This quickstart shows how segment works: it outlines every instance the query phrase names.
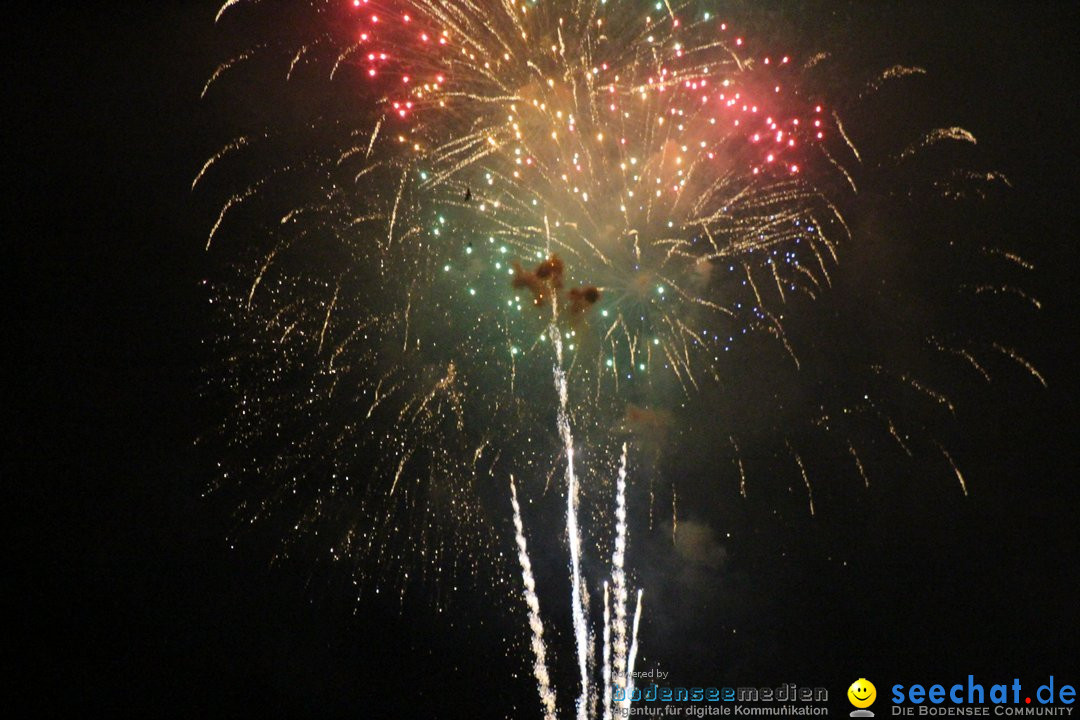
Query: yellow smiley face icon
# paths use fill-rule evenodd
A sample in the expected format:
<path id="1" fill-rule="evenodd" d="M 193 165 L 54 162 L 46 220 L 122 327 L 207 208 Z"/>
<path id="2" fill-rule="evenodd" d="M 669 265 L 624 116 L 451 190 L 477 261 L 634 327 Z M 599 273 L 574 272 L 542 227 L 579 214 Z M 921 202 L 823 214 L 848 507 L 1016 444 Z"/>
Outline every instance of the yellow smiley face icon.
<path id="1" fill-rule="evenodd" d="M 854 707 L 862 709 L 871 706 L 876 698 L 876 689 L 874 685 L 864 678 L 860 678 L 849 687 L 847 694 L 849 700 Z"/>

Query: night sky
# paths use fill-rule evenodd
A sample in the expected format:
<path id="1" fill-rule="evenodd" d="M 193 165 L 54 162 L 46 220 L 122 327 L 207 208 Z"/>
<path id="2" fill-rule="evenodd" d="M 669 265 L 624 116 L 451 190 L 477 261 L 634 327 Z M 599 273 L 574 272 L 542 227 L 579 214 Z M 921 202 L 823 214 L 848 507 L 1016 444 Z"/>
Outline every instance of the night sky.
<path id="1" fill-rule="evenodd" d="M 217 459 L 193 442 L 216 424 L 215 408 L 200 397 L 212 325 L 201 281 L 217 260 L 202 251 L 217 199 L 188 191 L 195 172 L 222 143 L 221 118 L 197 100 L 205 79 L 224 55 L 213 2 L 67 3 L 36 3 L 11 28 L 5 161 L 8 362 L 4 376 L 7 445 L 1 472 L 9 494 L 9 614 L 12 697 L 34 710 L 216 716 L 424 718 L 538 717 L 521 607 L 472 590 L 459 592 L 440 613 L 422 591 L 406 600 L 372 596 L 356 601 L 349 574 L 287 562 L 271 568 L 272 545 L 262 540 L 228 549 L 231 507 L 200 497 Z M 987 158 L 1014 181 L 1013 197 L 988 215 L 1038 267 L 1031 286 L 1045 308 L 1017 343 L 1050 382 L 1046 391 L 1019 372 L 964 411 L 961 459 L 972 495 L 963 499 L 948 479 L 911 464 L 867 490 L 824 492 L 827 512 L 779 521 L 760 503 L 748 502 L 702 517 L 719 530 L 714 550 L 680 563 L 681 553 L 657 540 L 630 559 L 648 579 L 640 667 L 662 666 L 684 684 L 825 684 L 842 710 L 842 691 L 858 676 L 870 677 L 878 686 L 976 675 L 1080 680 L 1077 448 L 1080 444 L 1076 365 L 1075 59 L 1076 5 L 1064 3 L 880 3 L 879 18 L 856 12 L 860 34 L 875 34 L 884 55 L 924 65 L 955 122 L 974 131 Z M 564 700 L 572 686 L 570 634 L 563 628 L 553 640 Z"/>

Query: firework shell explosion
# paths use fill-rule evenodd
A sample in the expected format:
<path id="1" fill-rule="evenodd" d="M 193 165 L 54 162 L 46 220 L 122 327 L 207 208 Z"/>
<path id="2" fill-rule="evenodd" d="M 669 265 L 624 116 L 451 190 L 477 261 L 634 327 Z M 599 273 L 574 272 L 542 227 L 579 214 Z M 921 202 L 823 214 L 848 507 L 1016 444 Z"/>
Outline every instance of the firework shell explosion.
<path id="1" fill-rule="evenodd" d="M 526 499 L 558 489 L 562 446 L 556 433 L 551 323 L 562 338 L 573 428 L 590 460 L 582 472 L 583 512 L 612 495 L 617 440 L 629 439 L 641 466 L 654 465 L 673 447 L 693 445 L 722 468 L 716 486 L 745 496 L 756 492 L 753 470 L 768 468 L 796 491 L 800 512 L 815 513 L 814 458 L 842 456 L 856 485 L 870 482 L 876 467 L 925 456 L 966 493 L 966 480 L 948 447 L 957 412 L 950 377 L 981 383 L 1018 370 L 1045 384 L 1038 371 L 1003 338 L 997 321 L 962 328 L 950 313 L 914 312 L 932 301 L 979 307 L 988 319 L 1010 303 L 1037 310 L 1039 303 L 1018 287 L 1032 266 L 1008 247 L 946 241 L 944 228 L 907 244 L 915 218 L 942 218 L 953 208 L 1008 189 L 1003 175 L 977 167 L 974 136 L 960 128 L 906 123 L 904 111 L 925 71 L 903 66 L 840 72 L 829 54 L 765 49 L 707 3 L 644 3 L 624 0 L 399 2 L 339 0 L 287 6 L 229 0 L 217 16 L 222 24 L 265 28 L 213 72 L 202 93 L 208 103 L 245 87 L 251 109 L 241 133 L 206 162 L 193 187 L 227 188 L 206 243 L 230 268 L 207 282 L 222 325 L 211 378 L 229 405 L 219 434 L 223 470 L 211 489 L 237 500 L 239 528 L 262 522 L 287 538 L 283 552 L 316 535 L 319 555 L 354 563 L 358 573 L 397 583 L 477 564 L 505 539 L 506 478 L 513 473 Z M 667 487 L 651 511 L 678 512 L 679 482 L 643 471 L 637 481 Z M 883 270 L 918 273 L 919 296 L 880 288 Z M 958 284 L 957 266 L 1005 280 Z"/>

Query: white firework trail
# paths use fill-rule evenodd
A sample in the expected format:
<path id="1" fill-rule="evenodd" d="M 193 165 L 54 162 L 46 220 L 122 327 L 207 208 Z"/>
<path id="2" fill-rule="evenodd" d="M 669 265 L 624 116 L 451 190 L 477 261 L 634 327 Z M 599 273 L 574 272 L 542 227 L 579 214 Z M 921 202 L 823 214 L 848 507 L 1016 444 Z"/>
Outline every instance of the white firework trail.
<path id="1" fill-rule="evenodd" d="M 616 597 L 615 601 L 616 615 L 614 623 L 615 643 L 615 681 L 621 680 L 625 691 L 623 700 L 619 703 L 620 713 L 624 717 L 628 715 L 634 686 L 633 672 L 638 650 L 637 638 L 641 611 L 642 590 L 638 590 L 636 607 L 630 639 L 629 655 L 627 658 L 627 629 L 626 625 L 628 592 L 625 573 L 625 555 L 627 543 L 626 481 L 627 453 L 627 444 L 623 444 L 616 486 L 616 530 L 615 545 L 612 561 L 613 582 Z"/>
<path id="2" fill-rule="evenodd" d="M 545 720 L 556 720 L 556 696 L 551 684 L 546 662 L 546 647 L 543 635 L 544 631 L 540 611 L 538 598 L 535 591 L 535 582 L 532 572 L 514 480 L 511 475 L 510 483 L 514 522 L 519 562 L 521 566 L 525 600 L 529 611 L 529 623 L 532 635 L 531 647 L 534 655 L 533 673 L 536 680 Z"/>
<path id="3" fill-rule="evenodd" d="M 632 629 L 632 637 L 627 667 L 628 675 L 625 698 L 621 705 L 622 711 L 622 716 L 628 716 L 632 700 L 632 693 L 634 689 L 634 671 L 638 649 L 638 632 L 641 614 L 643 590 L 639 589 L 637 592 L 637 599 Z"/>
<path id="4" fill-rule="evenodd" d="M 229 143 L 207 160 L 193 180 L 191 188 L 193 191 L 200 181 L 213 165 L 230 153 L 248 145 L 250 140 L 245 136 L 241 136 Z"/>
<path id="5" fill-rule="evenodd" d="M 230 59 L 218 65 L 205 84 L 200 94 L 200 99 L 204 98 L 211 87 L 223 74 L 238 64 L 251 58 L 255 50 L 262 46 L 256 46 L 256 48 L 249 49 Z"/>
<path id="6" fill-rule="evenodd" d="M 627 446 L 624 442 L 621 457 L 616 486 L 616 530 L 615 545 L 612 558 L 612 584 L 614 591 L 615 618 L 611 618 L 609 611 L 608 584 L 604 583 L 605 595 L 605 618 L 604 719 L 609 720 L 612 716 L 611 692 L 613 683 L 621 685 L 624 689 L 623 699 L 616 703 L 620 716 L 628 716 L 634 685 L 633 675 L 638 649 L 638 631 L 640 623 L 643 590 L 638 590 L 632 629 L 627 633 L 627 610 L 628 590 L 626 585 L 625 558 L 627 543 L 626 479 L 627 475 Z M 630 639 L 629 653 L 627 649 L 627 640 L 628 634 Z M 609 645 L 609 639 L 614 633 L 614 642 Z"/>
<path id="7" fill-rule="evenodd" d="M 626 621 L 628 592 L 626 586 L 624 569 L 627 531 L 625 500 L 626 468 L 627 449 L 624 443 L 616 487 L 616 534 L 612 562 L 612 582 L 614 595 L 613 648 L 613 681 L 628 688 L 626 660 L 627 650 L 627 626 Z"/>
<path id="8" fill-rule="evenodd" d="M 955 461 L 949 452 L 939 443 L 934 443 L 937 444 L 940 450 L 952 469 L 960 485 L 962 491 L 965 497 L 968 496 L 968 491 L 965 479 Z"/>
<path id="9" fill-rule="evenodd" d="M 1013 349 L 1003 346 L 996 342 L 992 343 L 995 349 L 1009 357 L 1026 369 L 1044 388 L 1048 387 L 1047 380 L 1037 369 L 1033 364 Z"/>
<path id="10" fill-rule="evenodd" d="M 915 154 L 920 150 L 930 145 L 945 141 L 954 141 L 972 144 L 977 144 L 977 139 L 972 133 L 961 127 L 950 127 L 948 128 L 937 128 L 925 134 L 917 141 L 908 146 L 898 157 L 902 160 Z"/>
<path id="11" fill-rule="evenodd" d="M 603 720 L 611 720 L 612 683 L 611 668 L 611 630 L 609 584 L 606 580 L 603 585 L 604 613 L 603 646 L 603 668 L 602 672 L 603 688 Z"/>
<path id="12" fill-rule="evenodd" d="M 232 7 L 240 3 L 243 0 L 227 0 L 220 8 L 217 13 L 215 17 L 215 23 L 217 23 L 225 13 L 227 11 Z M 252 3 L 259 1 L 257 0 L 251 0 Z"/>
<path id="13" fill-rule="evenodd" d="M 568 392 L 566 376 L 563 366 L 563 351 L 561 335 L 555 322 L 557 303 L 553 302 L 553 319 L 549 326 L 549 335 L 556 351 L 556 363 L 553 370 L 559 405 L 557 417 L 557 423 L 566 458 L 567 498 L 567 531 L 570 550 L 572 588 L 571 592 L 572 614 L 581 690 L 577 703 L 577 720 L 588 720 L 588 700 L 589 690 L 587 657 L 590 632 L 584 608 L 580 567 L 581 541 L 577 518 L 578 492 L 576 474 L 574 468 L 574 449 L 568 411 Z"/>

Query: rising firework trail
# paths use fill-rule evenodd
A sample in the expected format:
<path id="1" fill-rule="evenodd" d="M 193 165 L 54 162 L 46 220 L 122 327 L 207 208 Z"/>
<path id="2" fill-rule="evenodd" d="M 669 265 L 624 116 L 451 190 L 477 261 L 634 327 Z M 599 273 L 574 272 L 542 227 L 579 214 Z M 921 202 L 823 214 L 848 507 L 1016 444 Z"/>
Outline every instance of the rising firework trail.
<path id="1" fill-rule="evenodd" d="M 566 523 L 570 553 L 571 575 L 571 603 L 577 659 L 581 685 L 581 693 L 577 702 L 577 717 L 581 720 L 586 718 L 589 701 L 589 691 L 587 659 L 590 632 L 586 618 L 582 595 L 584 590 L 580 567 L 581 535 L 578 523 L 578 482 L 574 467 L 574 443 L 567 407 L 568 403 L 568 393 L 565 371 L 563 367 L 563 350 L 561 333 L 554 320 L 549 327 L 549 336 L 555 349 L 555 362 L 553 372 L 558 400 L 557 423 L 565 454 L 567 487 L 566 496 Z M 553 313 L 557 314 L 557 302 L 552 300 Z"/>
<path id="2" fill-rule="evenodd" d="M 519 563 L 521 567 L 524 596 L 529 612 L 529 624 L 532 636 L 531 647 L 534 659 L 533 669 L 544 714 L 545 720 L 553 720 L 556 716 L 556 695 L 551 683 L 547 665 L 547 656 L 542 619 L 530 560 L 528 555 L 527 546 L 517 495 L 516 486 L 511 476 L 510 487 Z"/>
<path id="3" fill-rule="evenodd" d="M 624 443 L 619 466 L 615 504 L 616 528 L 615 549 L 612 560 L 611 577 L 603 582 L 603 648 L 601 717 L 608 720 L 616 710 L 623 717 L 628 715 L 634 684 L 634 670 L 638 648 L 637 638 L 641 617 L 643 590 L 638 589 L 632 628 L 628 634 L 626 618 L 627 591 L 624 565 L 626 545 L 626 479 L 627 447 Z M 511 477 L 511 499 L 519 561 L 522 571 L 523 591 L 529 615 L 537 690 L 547 720 L 555 717 L 555 695 L 546 666 L 546 649 L 543 639 L 543 628 L 515 484 Z M 577 646 L 579 663 L 590 654 L 594 638 L 586 619 L 587 611 L 586 586 L 579 582 L 580 591 L 571 597 L 575 639 L 583 638 L 583 645 Z M 576 704 L 575 716 L 586 720 L 596 717 L 596 701 L 600 699 L 594 691 L 587 668 L 580 677 L 580 694 Z M 568 528 L 578 528 L 576 507 L 568 502 Z M 611 617 L 609 591 L 612 585 L 615 589 L 616 616 Z M 626 689 L 621 699 L 613 702 L 612 693 L 613 684 Z M 571 547 L 576 543 L 580 548 L 581 538 L 568 533 Z M 630 643 L 627 657 L 627 639 Z M 613 646 L 611 638 L 616 638 Z"/>

